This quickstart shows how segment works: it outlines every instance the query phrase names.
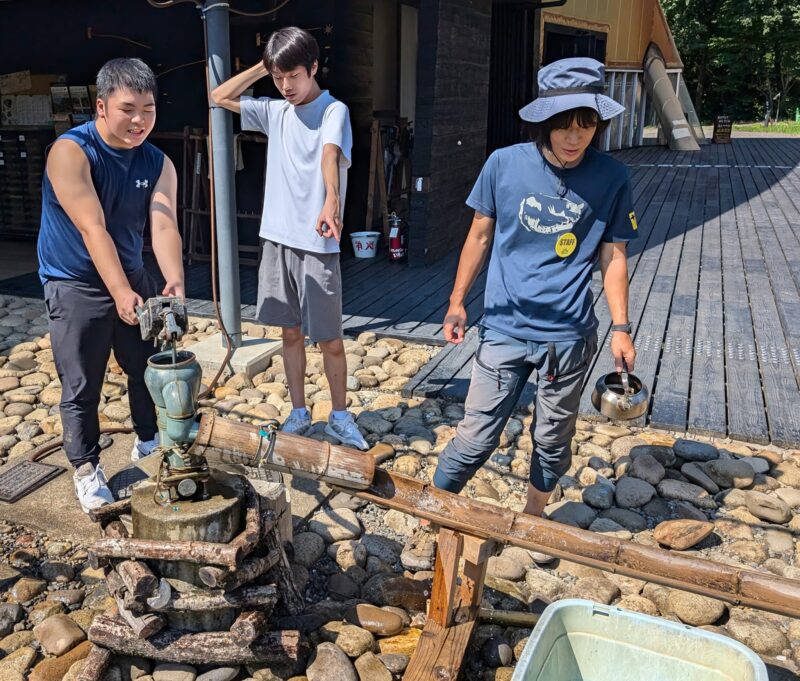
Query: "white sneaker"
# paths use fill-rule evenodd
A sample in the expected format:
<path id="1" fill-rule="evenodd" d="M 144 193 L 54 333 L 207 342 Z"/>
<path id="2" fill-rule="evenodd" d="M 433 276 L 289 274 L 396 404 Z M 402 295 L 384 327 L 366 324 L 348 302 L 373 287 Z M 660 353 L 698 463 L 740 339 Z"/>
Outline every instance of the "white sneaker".
<path id="1" fill-rule="evenodd" d="M 88 461 L 76 470 L 73 477 L 75 492 L 83 511 L 88 514 L 92 510 L 96 509 L 106 504 L 113 503 L 115 499 L 107 485 L 107 480 L 101 465 L 95 467 Z"/>
<path id="2" fill-rule="evenodd" d="M 302 416 L 298 415 L 294 412 L 290 413 L 286 420 L 280 430 L 285 433 L 300 435 L 304 434 L 311 426 L 311 416 L 307 409 Z"/>
<path id="3" fill-rule="evenodd" d="M 141 441 L 138 436 L 136 438 L 130 454 L 130 460 L 135 463 L 153 453 L 155 449 L 159 444 L 159 435 L 157 432 L 155 436 L 152 440 L 146 441 Z"/>
<path id="4" fill-rule="evenodd" d="M 344 445 L 356 448 L 365 451 L 369 449 L 368 443 L 366 442 L 353 418 L 352 414 L 348 413 L 346 418 L 342 419 L 336 419 L 331 415 L 325 429 L 325 433 L 335 438 Z"/>

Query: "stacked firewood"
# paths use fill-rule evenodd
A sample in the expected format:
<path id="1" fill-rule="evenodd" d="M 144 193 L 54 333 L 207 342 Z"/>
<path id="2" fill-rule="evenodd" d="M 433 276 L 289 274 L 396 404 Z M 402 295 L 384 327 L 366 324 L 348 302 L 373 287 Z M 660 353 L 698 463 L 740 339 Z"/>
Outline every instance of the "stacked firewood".
<path id="1" fill-rule="evenodd" d="M 89 638 L 95 645 L 92 665 L 86 665 L 81 681 L 100 679 L 110 657 L 107 652 L 144 657 L 160 661 L 193 664 L 244 664 L 249 663 L 294 664 L 304 655 L 306 644 L 298 631 L 268 631 L 270 614 L 280 595 L 285 609 L 293 615 L 303 610 L 303 599 L 296 585 L 284 547 L 275 513 L 267 499 L 260 497 L 246 479 L 242 478 L 245 490 L 244 529 L 227 544 L 196 541 L 164 541 L 131 537 L 119 517 L 131 510 L 129 498 L 93 512 L 93 518 L 102 526 L 102 537 L 96 541 L 90 552 L 90 565 L 104 568 L 108 590 L 116 602 L 116 609 L 96 617 L 89 630 Z M 229 631 L 188 632 L 169 628 L 167 615 L 172 612 L 209 612 L 235 609 L 237 616 Z M 159 575 L 153 561 L 177 561 L 199 565 L 198 575 L 204 586 L 178 591 Z"/>

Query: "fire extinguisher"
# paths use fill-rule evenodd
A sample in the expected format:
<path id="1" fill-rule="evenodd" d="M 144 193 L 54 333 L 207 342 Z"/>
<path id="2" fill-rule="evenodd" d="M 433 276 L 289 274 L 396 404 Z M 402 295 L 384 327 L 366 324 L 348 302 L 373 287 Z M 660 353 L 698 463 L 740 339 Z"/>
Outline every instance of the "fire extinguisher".
<path id="1" fill-rule="evenodd" d="M 406 257 L 407 251 L 407 228 L 403 220 L 394 212 L 389 217 L 389 257 L 391 261 L 401 261 Z"/>

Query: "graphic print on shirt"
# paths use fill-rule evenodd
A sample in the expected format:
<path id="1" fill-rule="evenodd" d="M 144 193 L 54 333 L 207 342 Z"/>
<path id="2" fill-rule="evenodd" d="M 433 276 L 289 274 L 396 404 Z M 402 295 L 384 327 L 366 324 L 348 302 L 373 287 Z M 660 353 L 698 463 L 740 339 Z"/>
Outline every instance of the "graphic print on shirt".
<path id="1" fill-rule="evenodd" d="M 519 219 L 524 228 L 528 231 L 543 234 L 553 234 L 571 230 L 580 219 L 586 204 L 582 203 L 576 203 L 566 198 L 539 194 L 532 194 L 521 201 L 519 212 Z"/>

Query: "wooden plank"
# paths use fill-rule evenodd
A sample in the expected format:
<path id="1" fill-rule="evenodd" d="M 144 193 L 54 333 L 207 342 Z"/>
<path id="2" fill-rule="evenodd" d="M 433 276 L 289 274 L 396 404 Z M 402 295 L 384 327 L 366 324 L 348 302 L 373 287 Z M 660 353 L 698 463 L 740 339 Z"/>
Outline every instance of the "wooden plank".
<path id="1" fill-rule="evenodd" d="M 732 185 L 732 178 L 741 171 L 732 167 L 720 170 L 720 216 L 722 255 L 726 378 L 726 404 L 728 412 L 728 434 L 731 438 L 754 442 L 765 443 L 769 441 L 766 413 L 762 393 L 749 300 L 747 293 Z"/>
<path id="2" fill-rule="evenodd" d="M 692 376 L 689 398 L 688 432 L 706 435 L 723 436 L 727 435 L 727 424 L 725 398 L 724 336 L 722 289 L 722 265 L 720 233 L 719 169 L 710 170 L 706 187 L 706 196 L 701 257 L 701 267 L 694 340 Z"/>
<path id="3" fill-rule="evenodd" d="M 452 377 L 467 363 L 471 361 L 478 344 L 478 328 L 474 326 L 467 331 L 464 339 L 460 344 L 451 346 L 452 348 L 447 355 L 425 378 L 414 390 L 414 395 L 419 396 L 435 397 L 440 395 L 462 400 L 466 398 L 469 381 L 463 381 L 456 385 L 451 384 Z M 448 389 L 446 393 L 442 392 L 446 385 Z"/>
<path id="4" fill-rule="evenodd" d="M 777 194 L 769 184 L 768 171 L 753 169 L 751 173 L 758 193 L 756 197 L 750 201 L 756 220 L 757 234 L 760 240 L 771 282 L 788 351 L 788 360 L 794 371 L 796 380 L 800 380 L 800 291 L 800 241 L 792 228 L 787 212 L 793 207 L 789 201 L 780 201 Z M 795 214 L 791 216 L 795 221 L 799 216 Z M 773 229 L 770 234 L 768 226 Z"/>
<path id="5" fill-rule="evenodd" d="M 638 239 L 630 244 L 629 265 L 630 293 L 629 300 L 629 318 L 634 328 L 634 335 L 638 334 L 639 322 L 655 276 L 671 220 L 680 197 L 685 174 L 679 174 L 677 169 L 672 168 L 667 170 L 656 193 L 646 210 L 641 229 L 650 229 L 647 235 L 642 234 Z M 598 343 L 599 349 L 592 368 L 590 368 L 581 398 L 579 414 L 591 418 L 599 418 L 591 402 L 591 395 L 595 384 L 600 377 L 614 370 L 613 359 L 610 354 L 610 316 L 604 294 L 595 305 L 595 311 L 601 326 L 598 330 Z M 638 253 L 638 260 L 633 268 L 630 262 Z"/>
<path id="6" fill-rule="evenodd" d="M 637 353 L 635 373 L 651 390 L 651 405 L 658 388 L 656 376 L 665 345 L 667 319 L 673 299 L 689 213 L 689 206 L 696 181 L 697 169 L 691 168 L 685 171 L 681 194 L 672 219 L 658 266 L 640 321 L 636 324 L 635 343 Z M 629 422 L 632 425 L 644 426 L 647 419 L 647 415 Z M 685 417 L 681 429 L 685 428 Z M 688 307 L 687 301 L 683 303 Z"/>
<path id="7" fill-rule="evenodd" d="M 669 309 L 667 327 L 651 403 L 650 426 L 682 432 L 686 430 L 688 414 L 700 265 L 700 256 L 702 248 L 703 206 L 708 175 L 708 170 L 688 170 L 689 175 L 694 172 L 694 181 L 684 205 L 688 203 L 688 212 L 684 229 L 685 235 L 674 292 Z"/>
<path id="8" fill-rule="evenodd" d="M 778 259 L 779 242 L 773 237 L 769 243 L 760 242 L 759 230 L 772 230 L 749 170 L 744 170 L 732 177 L 733 192 L 744 199 L 736 209 L 747 289 L 752 311 L 753 329 L 758 352 L 757 357 L 759 367 L 771 442 L 780 446 L 788 446 L 800 441 L 800 395 L 790 360 L 785 336 L 781 326 L 779 306 L 773 286 L 780 282 L 770 280 L 768 270 Z"/>
<path id="9" fill-rule="evenodd" d="M 447 528 L 441 528 L 438 533 L 437 552 L 428 617 L 442 627 L 447 627 L 453 624 L 453 609 L 457 586 L 460 559 L 463 545 L 462 534 Z"/>
<path id="10" fill-rule="evenodd" d="M 476 620 L 469 621 L 446 628 L 442 627 L 433 620 L 428 620 L 418 643 L 417 648 L 403 676 L 403 681 L 457 681 L 463 658 L 477 624 Z"/>

